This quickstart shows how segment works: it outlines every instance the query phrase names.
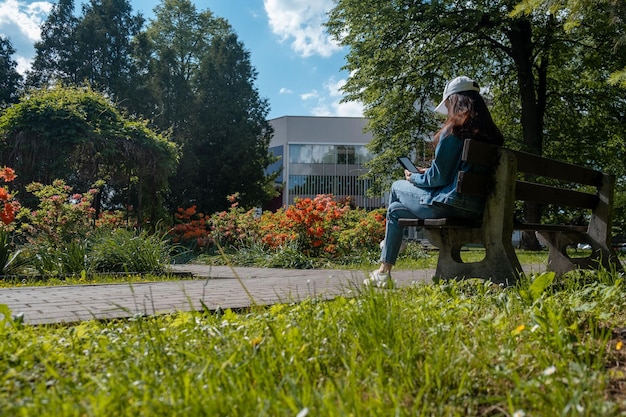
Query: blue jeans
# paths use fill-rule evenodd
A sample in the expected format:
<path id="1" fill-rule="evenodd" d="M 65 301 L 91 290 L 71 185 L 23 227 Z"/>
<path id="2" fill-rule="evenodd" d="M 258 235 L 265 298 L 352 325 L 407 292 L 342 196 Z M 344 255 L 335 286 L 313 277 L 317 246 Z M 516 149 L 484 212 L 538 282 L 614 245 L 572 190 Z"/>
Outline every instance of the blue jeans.
<path id="1" fill-rule="evenodd" d="M 387 215 L 385 238 L 385 243 L 382 250 L 380 261 L 386 263 L 394 265 L 398 256 L 404 233 L 404 227 L 397 224 L 400 218 L 422 219 L 452 217 L 474 219 L 480 218 L 483 214 L 478 212 L 465 210 L 452 206 L 444 204 L 424 204 L 420 202 L 430 193 L 423 189 L 418 187 L 406 180 L 398 180 L 392 184 Z"/>

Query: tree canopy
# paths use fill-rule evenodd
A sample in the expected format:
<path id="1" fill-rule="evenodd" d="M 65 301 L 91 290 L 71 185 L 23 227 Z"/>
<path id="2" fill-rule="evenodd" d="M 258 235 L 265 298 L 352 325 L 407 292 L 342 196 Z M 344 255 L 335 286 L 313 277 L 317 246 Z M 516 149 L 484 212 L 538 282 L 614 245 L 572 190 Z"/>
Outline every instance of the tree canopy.
<path id="1" fill-rule="evenodd" d="M 351 74 L 344 88 L 346 99 L 363 101 L 374 137 L 370 149 L 380 156 L 370 162 L 370 176 L 375 182 L 374 193 L 388 187 L 388 167 L 394 163 L 395 156 L 411 151 L 419 156 L 422 139 L 431 135 L 439 121 L 430 109 L 438 101 L 446 81 L 458 75 L 468 75 L 478 80 L 509 146 L 605 169 L 623 176 L 625 167 L 615 162 L 624 160 L 624 137 L 626 102 L 613 77 L 626 67 L 626 48 L 615 49 L 617 36 L 610 22 L 613 17 L 612 0 L 596 1 L 592 12 L 576 17 L 578 24 L 572 25 L 572 12 L 563 1 L 557 11 L 550 8 L 517 8 L 520 0 L 406 0 L 381 3 L 374 0 L 337 0 L 327 23 L 329 31 L 348 48 L 346 68 Z M 541 214 L 539 207 L 527 206 L 523 211 L 527 221 L 536 221 Z M 569 0 L 582 4 L 588 0 Z M 412 109 L 415 101 L 419 110 Z"/>
<path id="2" fill-rule="evenodd" d="M 608 35 L 613 37 L 613 50 L 617 51 L 626 45 L 626 2 L 619 0 L 523 0 L 517 6 L 514 15 L 545 11 L 553 14 L 562 13 L 566 15 L 565 30 L 569 32 L 579 28 L 583 25 L 593 25 L 604 26 L 609 29 Z M 626 88 L 626 66 L 612 73 L 609 79 L 610 83 Z"/>
<path id="3" fill-rule="evenodd" d="M 257 91 L 252 87 L 257 72 L 251 67 L 249 54 L 232 32 L 214 39 L 200 63 L 198 75 L 194 83 L 196 93 L 195 108 L 190 114 L 196 128 L 186 145 L 185 161 L 198 168 L 189 178 L 182 162 L 177 184 L 185 184 L 185 190 L 177 194 L 184 195 L 191 191 L 199 206 L 208 207 L 212 210 L 223 210 L 231 204 L 227 201 L 215 201 L 209 196 L 239 194 L 239 203 L 248 208 L 258 201 L 266 201 L 276 194 L 273 185 L 276 174 L 268 176 L 264 171 L 275 159 L 269 155 L 268 148 L 273 131 L 266 119 L 268 108 L 267 101 L 260 98 Z"/>
<path id="4" fill-rule="evenodd" d="M 133 15 L 130 3 L 126 0 L 91 0 L 82 6 L 82 16 L 74 17 L 74 0 L 60 0 L 53 8 L 47 19 L 42 25 L 42 39 L 35 44 L 36 54 L 32 68 L 28 74 L 28 85 L 39 87 L 59 82 L 74 85 L 88 85 L 97 91 L 104 93 L 127 108 L 135 93 L 133 77 L 137 70 L 131 55 L 133 47 L 132 41 L 143 26 L 144 20 L 141 15 Z"/>

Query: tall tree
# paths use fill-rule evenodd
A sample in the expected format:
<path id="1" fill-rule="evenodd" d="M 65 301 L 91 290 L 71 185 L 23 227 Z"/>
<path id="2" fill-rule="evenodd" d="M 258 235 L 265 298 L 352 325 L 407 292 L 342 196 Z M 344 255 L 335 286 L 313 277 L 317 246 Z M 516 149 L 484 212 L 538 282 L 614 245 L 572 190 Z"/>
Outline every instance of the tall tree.
<path id="1" fill-rule="evenodd" d="M 176 195 L 192 197 L 181 201 L 182 205 L 194 203 L 208 212 L 226 209 L 229 204 L 225 197 L 239 192 L 239 201 L 243 206 L 250 207 L 268 200 L 274 194 L 273 179 L 264 175 L 264 170 L 274 160 L 267 151 L 273 130 L 267 120 L 268 102 L 260 97 L 254 86 L 257 74 L 250 62 L 249 53 L 237 39 L 235 34 L 231 33 L 213 39 L 200 64 L 198 74 L 194 81 L 195 105 L 190 117 L 193 128 L 192 134 L 186 142 L 179 172 L 172 184 L 172 189 L 180 191 Z"/>
<path id="2" fill-rule="evenodd" d="M 151 21 L 145 33 L 146 37 L 143 46 L 148 51 L 143 53 L 149 76 L 149 84 L 153 99 L 153 107 L 146 116 L 152 120 L 163 130 L 172 129 L 174 137 L 181 142 L 188 136 L 189 116 L 194 104 L 193 78 L 198 74 L 200 62 L 214 36 L 224 30 L 228 30 L 228 24 L 222 19 L 214 17 L 211 11 L 198 12 L 195 6 L 188 0 L 164 0 L 154 9 L 155 19 Z"/>
<path id="3" fill-rule="evenodd" d="M 12 45 L 10 39 L 0 36 L 0 108 L 1 108 L 9 104 L 17 102 L 22 81 L 22 76 L 16 71 L 17 63 L 13 60 L 12 55 L 16 52 Z"/>
<path id="4" fill-rule="evenodd" d="M 41 40 L 35 43 L 35 57 L 31 69 L 27 74 L 27 85 L 37 87 L 47 85 L 56 81 L 77 81 L 73 77 L 77 70 L 76 63 L 71 58 L 75 52 L 75 46 L 73 40 L 74 33 L 77 21 L 73 14 L 74 10 L 74 0 L 60 0 L 53 7 L 45 22 L 41 25 Z"/>
<path id="5" fill-rule="evenodd" d="M 61 0 L 55 6 L 42 27 L 42 40 L 35 45 L 36 55 L 29 77 L 30 84 L 36 87 L 59 82 L 75 86 L 88 85 L 129 108 L 136 97 L 134 77 L 137 71 L 131 55 L 133 51 L 132 40 L 141 30 L 145 19 L 140 15 L 133 15 L 129 0 L 91 0 L 82 6 L 82 16 L 74 17 L 74 0 Z"/>
<path id="6" fill-rule="evenodd" d="M 376 0 L 338 0 L 329 17 L 328 26 L 330 32 L 344 45 L 349 46 L 346 68 L 351 74 L 344 89 L 348 100 L 364 101 L 375 138 L 370 148 L 380 155 L 370 163 L 372 179 L 388 178 L 387 171 L 399 151 L 409 150 L 417 138 L 431 134 L 435 125 L 434 115 L 428 109 L 429 105 L 438 100 L 446 80 L 463 73 L 481 80 L 509 144 L 539 154 L 551 153 L 552 141 L 595 143 L 595 149 L 611 146 L 606 136 L 581 137 L 580 124 L 606 116 L 623 130 L 624 103 L 606 86 L 609 75 L 626 64 L 626 52 L 613 50 L 613 45 L 596 24 L 594 31 L 582 24 L 579 30 L 565 31 L 566 15 L 543 11 L 513 15 L 519 0 L 439 0 L 409 0 L 388 2 L 383 5 Z M 541 208 L 534 205 L 524 207 L 524 216 L 528 222 L 538 221 L 542 213 Z M 601 152 L 586 155 L 586 163 L 596 165 L 601 162 Z M 526 235 L 524 244 L 528 247 L 538 246 L 534 236 Z M 603 116 L 586 113 L 593 108 L 605 108 Z M 604 8 L 595 15 L 608 19 L 609 11 Z M 602 53 L 612 58 L 600 62 L 595 58 Z M 418 112 L 413 111 L 411 104 L 415 101 L 420 104 Z M 387 185 L 379 181 L 379 188 Z"/>
<path id="7" fill-rule="evenodd" d="M 268 199 L 272 191 L 268 185 L 270 178 L 263 173 L 270 160 L 268 149 L 270 128 L 265 119 L 268 112 L 267 102 L 259 97 L 254 85 L 256 74 L 250 63 L 249 56 L 226 21 L 216 17 L 209 11 L 198 12 L 190 0 L 165 0 L 155 8 L 155 19 L 148 25 L 145 39 L 141 39 L 145 53 L 139 55 L 148 66 L 148 84 L 154 100 L 153 106 L 145 116 L 153 121 L 161 130 L 171 130 L 173 139 L 184 149 L 178 174 L 171 181 L 172 205 L 196 205 L 206 213 L 227 208 L 226 195 L 240 192 L 243 205 L 257 205 Z"/>
<path id="8" fill-rule="evenodd" d="M 132 40 L 140 31 L 144 23 L 143 17 L 139 14 L 133 15 L 129 0 L 91 0 L 82 7 L 82 15 L 79 19 L 75 29 L 74 40 L 77 48 L 76 55 L 71 58 L 81 63 L 75 76 L 80 81 L 87 81 L 93 88 L 106 93 L 114 100 L 124 106 L 125 100 L 134 98 L 134 77 L 136 70 L 132 56 Z"/>

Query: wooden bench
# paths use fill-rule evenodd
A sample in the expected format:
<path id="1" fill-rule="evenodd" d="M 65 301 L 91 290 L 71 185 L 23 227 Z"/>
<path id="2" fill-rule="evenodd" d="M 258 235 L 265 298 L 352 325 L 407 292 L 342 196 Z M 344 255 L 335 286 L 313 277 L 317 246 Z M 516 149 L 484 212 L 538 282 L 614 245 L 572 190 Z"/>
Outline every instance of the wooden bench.
<path id="1" fill-rule="evenodd" d="M 458 172 L 457 192 L 488 196 L 482 221 L 472 221 L 452 218 L 430 219 L 400 219 L 400 225 L 422 227 L 431 243 L 439 248 L 439 256 L 435 276 L 441 278 L 481 278 L 508 285 L 515 283 L 522 270 L 513 246 L 512 237 L 514 230 L 534 231 L 549 249 L 547 269 L 560 275 L 575 268 L 597 268 L 601 266 L 609 270 L 624 271 L 611 244 L 611 229 L 613 197 L 615 180 L 614 176 L 594 170 L 527 153 L 499 147 L 468 139 L 464 141 L 463 160 L 479 165 L 492 167 L 490 174 L 479 174 L 471 172 Z M 584 209 L 588 213 L 587 226 L 545 223 L 533 224 L 516 221 L 514 215 L 516 202 L 529 202 L 566 208 Z M 485 248 L 485 258 L 477 262 L 464 262 L 461 258 L 461 249 L 467 244 L 478 244 Z M 567 247 L 579 243 L 591 245 L 591 255 L 581 258 L 573 258 L 567 255 Z"/>

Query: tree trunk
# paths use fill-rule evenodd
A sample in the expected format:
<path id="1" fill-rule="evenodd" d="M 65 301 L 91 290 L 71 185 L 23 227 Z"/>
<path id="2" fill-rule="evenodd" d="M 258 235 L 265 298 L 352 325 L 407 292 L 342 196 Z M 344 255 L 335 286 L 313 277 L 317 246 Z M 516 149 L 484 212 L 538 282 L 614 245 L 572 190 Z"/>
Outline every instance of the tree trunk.
<path id="1" fill-rule="evenodd" d="M 531 23 L 526 19 L 518 19 L 511 26 L 510 30 L 507 34 L 511 44 L 511 55 L 516 65 L 518 76 L 518 85 L 522 111 L 521 118 L 524 146 L 524 150 L 531 153 L 542 155 L 543 145 L 543 129 L 546 99 L 547 58 L 537 61 L 534 55 L 534 48 Z M 542 215 L 542 206 L 532 203 L 524 203 L 524 222 L 539 223 Z M 522 248 L 530 250 L 537 250 L 542 249 L 534 233 L 523 231 L 520 244 Z M 533 62 L 536 63 L 536 78 L 533 69 Z"/>

